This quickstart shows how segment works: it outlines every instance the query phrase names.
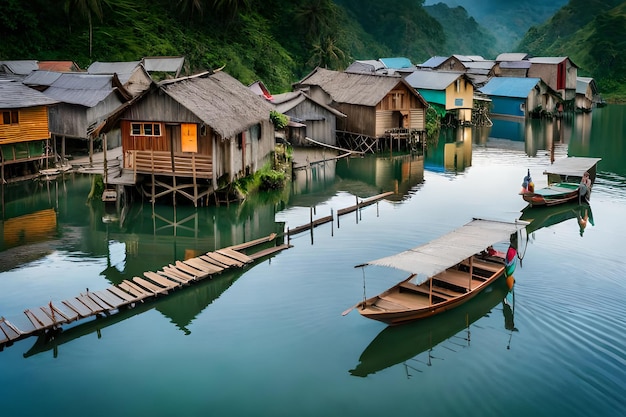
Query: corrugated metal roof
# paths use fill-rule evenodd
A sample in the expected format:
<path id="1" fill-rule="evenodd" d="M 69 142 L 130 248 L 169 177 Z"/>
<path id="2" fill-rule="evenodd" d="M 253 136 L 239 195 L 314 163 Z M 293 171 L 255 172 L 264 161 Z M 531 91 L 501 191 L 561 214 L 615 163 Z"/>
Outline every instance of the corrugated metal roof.
<path id="1" fill-rule="evenodd" d="M 492 96 L 522 98 L 526 98 L 529 96 L 530 92 L 541 80 L 537 78 L 509 77 L 494 77 L 485 85 L 479 89 L 483 93 Z"/>
<path id="2" fill-rule="evenodd" d="M 588 171 L 599 162 L 602 158 L 582 157 L 568 157 L 566 158 L 558 159 L 548 168 L 544 172 L 544 174 L 554 174 L 567 176 L 582 177 L 584 172 Z"/>
<path id="3" fill-rule="evenodd" d="M 569 58 L 566 57 L 536 57 L 532 58 L 528 58 L 531 63 L 546 64 L 558 64 Z"/>
<path id="4" fill-rule="evenodd" d="M 184 57 L 143 57 L 143 63 L 146 71 L 151 72 L 166 72 L 179 73 L 182 68 L 184 64 Z"/>
<path id="5" fill-rule="evenodd" d="M 396 254 L 365 263 L 364 265 L 378 265 L 402 270 L 417 275 L 411 281 L 418 286 L 430 277 L 449 268 L 478 253 L 490 246 L 502 242 L 509 241 L 510 237 L 529 223 L 522 221 L 509 222 L 475 219 L 465 225 L 428 243 Z"/>
<path id="6" fill-rule="evenodd" d="M 0 65 L 6 68 L 10 72 L 17 75 L 28 75 L 33 71 L 39 69 L 37 60 L 7 60 L 5 61 L 0 61 Z"/>
<path id="7" fill-rule="evenodd" d="M 526 69 L 530 68 L 532 62 L 525 60 L 521 61 L 506 61 L 500 62 L 500 67 L 506 69 Z"/>
<path id="8" fill-rule="evenodd" d="M 416 70 L 405 78 L 406 82 L 414 88 L 419 89 L 444 90 L 458 79 L 463 76 L 463 73 L 455 72 L 434 71 L 426 70 Z"/>
<path id="9" fill-rule="evenodd" d="M 524 53 L 501 53 L 496 57 L 496 61 L 500 62 L 503 61 L 519 61 L 524 60 L 528 58 L 528 54 Z"/>
<path id="10" fill-rule="evenodd" d="M 383 63 L 377 60 L 357 60 L 352 63 L 345 70 L 345 72 L 350 73 L 359 73 L 374 74 L 379 70 L 384 69 Z"/>
<path id="11" fill-rule="evenodd" d="M 95 62 L 90 65 L 87 71 L 90 74 L 98 74 L 102 75 L 109 74 L 117 74 L 118 78 L 122 84 L 126 84 L 132 75 L 140 65 L 140 61 L 133 61 L 131 62 Z"/>
<path id="12" fill-rule="evenodd" d="M 327 92 L 335 102 L 367 106 L 375 106 L 394 88 L 400 83 L 405 83 L 401 77 L 382 75 L 356 74 L 328 70 L 321 68 L 317 68 L 298 84 L 303 85 L 317 85 Z"/>
<path id="13" fill-rule="evenodd" d="M 393 57 L 391 58 L 380 58 L 379 60 L 386 68 L 393 69 L 404 69 L 414 67 L 410 59 L 403 57 Z"/>
<path id="14" fill-rule="evenodd" d="M 60 77 L 62 73 L 53 71 L 39 70 L 33 72 L 24 78 L 23 83 L 27 85 L 34 86 L 50 86 Z"/>
<path id="15" fill-rule="evenodd" d="M 80 73 L 63 73 L 52 84 L 49 88 L 44 91 L 45 95 L 61 102 L 82 105 L 88 107 L 94 107 L 115 90 L 112 84 L 113 75 L 103 75 Z"/>
<path id="16" fill-rule="evenodd" d="M 39 70 L 54 71 L 64 72 L 73 71 L 80 71 L 80 67 L 76 63 L 72 61 L 39 61 L 38 66 Z"/>
<path id="17" fill-rule="evenodd" d="M 269 102 L 256 94 L 227 73 L 221 71 L 210 75 L 205 74 L 173 80 L 160 81 L 159 86 L 163 91 L 190 111 L 224 138 L 229 138 L 260 122 L 269 120 L 269 115 L 273 107 Z"/>
<path id="18" fill-rule="evenodd" d="M 0 79 L 0 108 L 5 109 L 15 109 L 50 105 L 58 103 L 58 101 L 51 99 L 40 92 L 26 86 L 19 81 L 15 80 Z"/>
<path id="19" fill-rule="evenodd" d="M 430 58 L 422 64 L 418 65 L 419 67 L 428 68 L 435 68 L 439 66 L 448 59 L 448 57 L 440 56 L 435 56 Z"/>

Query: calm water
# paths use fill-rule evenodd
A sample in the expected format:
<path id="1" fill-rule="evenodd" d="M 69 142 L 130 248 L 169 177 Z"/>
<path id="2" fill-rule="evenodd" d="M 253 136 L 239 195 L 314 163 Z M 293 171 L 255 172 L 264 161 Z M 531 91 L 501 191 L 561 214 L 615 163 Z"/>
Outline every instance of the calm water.
<path id="1" fill-rule="evenodd" d="M 252 200 L 238 206 L 199 209 L 158 207 L 136 204 L 125 213 L 107 212 L 86 202 L 91 180 L 79 176 L 48 183 L 31 182 L 3 189 L 3 238 L 0 255 L 0 314 L 10 319 L 27 309 L 70 298 L 88 289 L 101 289 L 194 254 L 260 237 L 308 222 L 311 216 L 322 217 L 355 203 L 355 199 L 395 189 L 399 195 L 292 238 L 293 247 L 241 271 L 229 273 L 129 311 L 68 327 L 52 344 L 30 337 L 0 351 L 0 415 L 5 416 L 312 416 L 378 416 L 382 414 L 449 416 L 625 416 L 624 387 L 626 383 L 626 320 L 623 239 L 626 232 L 626 106 L 611 106 L 558 123 L 511 124 L 497 121 L 489 131 L 446 132 L 425 158 L 386 156 L 330 162 L 302 170 L 286 192 Z M 525 256 L 516 271 L 513 310 L 504 305 L 505 285 L 501 280 L 461 309 L 424 322 L 393 328 L 361 317 L 356 310 L 342 317 L 346 308 L 404 278 L 404 273 L 375 267 L 353 268 L 358 264 L 424 243 L 478 217 L 512 220 L 521 216 L 525 205 L 518 193 L 528 168 L 538 188 L 545 184 L 543 170 L 552 159 L 568 155 L 602 157 L 591 203 L 589 222 L 581 234 L 574 207 L 554 215 L 561 222 L 536 229 L 519 249 Z M 546 213 L 530 212 L 523 215 L 537 219 Z"/>

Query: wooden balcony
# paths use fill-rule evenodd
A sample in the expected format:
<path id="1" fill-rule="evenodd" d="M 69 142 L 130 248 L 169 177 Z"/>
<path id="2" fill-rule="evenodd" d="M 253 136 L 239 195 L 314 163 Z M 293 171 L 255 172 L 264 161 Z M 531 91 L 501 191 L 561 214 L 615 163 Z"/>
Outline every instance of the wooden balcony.
<path id="1" fill-rule="evenodd" d="M 167 151 L 145 151 L 132 150 L 124 152 L 124 168 L 131 170 L 136 173 L 161 175 L 192 178 L 200 178 L 211 179 L 213 174 L 212 169 L 212 160 L 211 156 L 192 153 L 175 153 L 172 159 L 172 154 Z"/>

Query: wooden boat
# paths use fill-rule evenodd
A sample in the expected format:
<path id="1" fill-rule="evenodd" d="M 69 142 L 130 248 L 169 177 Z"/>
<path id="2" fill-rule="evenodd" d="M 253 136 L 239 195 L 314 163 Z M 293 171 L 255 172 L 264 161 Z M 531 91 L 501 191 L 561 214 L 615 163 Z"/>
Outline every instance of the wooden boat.
<path id="1" fill-rule="evenodd" d="M 508 288 L 504 279 L 500 278 L 486 291 L 482 292 L 469 302 L 460 307 L 427 320 L 421 320 L 401 326 L 387 326 L 372 340 L 359 357 L 359 364 L 348 372 L 354 376 L 365 377 L 401 363 L 409 361 L 419 355 L 432 349 L 456 335 L 462 337 L 462 332 L 469 329 L 474 322 L 489 314 L 499 304 L 506 308 L 504 300 L 508 293 Z M 503 322 L 505 328 L 513 328 L 506 323 L 513 320 L 505 315 Z M 417 362 L 411 362 L 414 366 Z"/>
<path id="2" fill-rule="evenodd" d="M 487 251 L 492 245 L 510 240 L 529 223 L 521 221 L 508 222 L 475 219 L 465 225 L 444 236 L 418 247 L 357 266 L 378 265 L 402 270 L 412 273 L 409 277 L 378 295 L 365 300 L 354 306 L 362 316 L 392 325 L 405 323 L 433 316 L 459 306 L 471 299 L 505 273 L 505 253 Z"/>
<path id="3" fill-rule="evenodd" d="M 532 187 L 528 187 L 528 184 L 533 182 L 529 175 L 524 178 L 523 188 L 520 193 L 525 201 L 534 206 L 548 206 L 576 201 L 580 203 L 588 202 L 591 192 L 591 188 L 595 181 L 596 175 L 596 167 L 601 158 L 576 157 L 568 157 L 554 162 L 549 168 L 544 171 L 548 178 L 548 186 L 535 191 Z M 589 182 L 588 186 L 581 186 L 581 181 L 586 173 L 588 174 Z"/>

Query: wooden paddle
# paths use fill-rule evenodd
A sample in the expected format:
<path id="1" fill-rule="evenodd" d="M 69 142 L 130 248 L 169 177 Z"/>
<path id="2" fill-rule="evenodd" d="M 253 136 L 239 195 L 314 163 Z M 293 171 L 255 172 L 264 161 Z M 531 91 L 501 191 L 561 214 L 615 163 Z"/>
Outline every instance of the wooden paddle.
<path id="1" fill-rule="evenodd" d="M 342 316 L 346 316 L 349 313 L 355 308 L 359 306 L 362 303 L 360 302 L 358 303 L 344 311 L 343 313 L 342 311 Z"/>

